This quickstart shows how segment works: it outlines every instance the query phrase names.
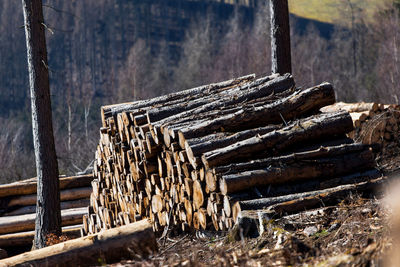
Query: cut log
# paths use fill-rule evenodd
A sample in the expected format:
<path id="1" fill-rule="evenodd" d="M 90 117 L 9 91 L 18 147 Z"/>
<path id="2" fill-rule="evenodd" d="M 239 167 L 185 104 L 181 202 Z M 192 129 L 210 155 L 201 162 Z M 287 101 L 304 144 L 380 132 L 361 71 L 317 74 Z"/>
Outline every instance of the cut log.
<path id="1" fill-rule="evenodd" d="M 336 112 L 342 110 L 352 113 L 357 112 L 371 111 L 375 112 L 379 110 L 379 104 L 377 103 L 367 103 L 363 102 L 357 103 L 351 103 L 337 102 L 335 104 L 321 108 L 322 113 L 323 112 Z"/>
<path id="2" fill-rule="evenodd" d="M 280 156 L 263 159 L 253 160 L 246 162 L 238 163 L 234 163 L 227 165 L 222 166 L 218 166 L 213 169 L 208 170 L 207 174 L 220 176 L 229 174 L 258 169 L 267 168 L 271 166 L 283 166 L 280 164 L 290 164 L 298 162 L 304 160 L 309 160 L 321 158 L 331 157 L 368 150 L 371 148 L 370 145 L 366 145 L 359 143 L 342 143 L 324 146 L 322 144 L 319 148 L 311 147 L 306 147 L 296 152 Z"/>
<path id="3" fill-rule="evenodd" d="M 230 162 L 236 162 L 239 160 L 251 156 L 254 158 L 255 153 L 272 154 L 273 150 L 280 152 L 297 143 L 303 143 L 312 140 L 317 140 L 325 137 L 339 135 L 346 133 L 353 130 L 353 123 L 350 116 L 347 112 L 341 112 L 337 113 L 327 113 L 310 117 L 296 122 L 280 130 L 274 131 L 263 135 L 250 138 L 227 147 L 204 153 L 202 157 L 203 164 L 208 168 L 226 164 Z"/>
<path id="4" fill-rule="evenodd" d="M 294 163 L 285 165 L 278 162 L 274 166 L 272 165 L 267 168 L 258 170 L 248 171 L 236 174 L 223 175 L 219 182 L 221 193 L 225 195 L 231 193 L 241 191 L 256 186 L 275 184 L 279 184 L 317 178 L 320 177 L 329 178 L 337 176 L 344 175 L 357 171 L 362 171 L 374 167 L 375 163 L 372 151 L 367 150 L 362 152 L 352 153 L 342 155 L 333 157 L 321 158 L 309 160 L 300 160 Z"/>
<path id="5" fill-rule="evenodd" d="M 209 120 L 180 129 L 179 134 L 179 143 L 184 145 L 185 140 L 196 137 L 203 136 L 210 134 L 216 131 L 235 131 L 239 129 L 248 129 L 275 123 L 281 123 L 283 119 L 287 121 L 305 115 L 322 107 L 331 104 L 335 102 L 335 97 L 333 87 L 328 83 L 324 83 L 320 85 L 306 90 L 296 92 L 292 95 L 267 105 L 256 107 L 249 107 L 227 115 L 221 116 L 213 120 Z"/>
<path id="6" fill-rule="evenodd" d="M 0 247 L 3 248 L 22 246 L 32 246 L 32 244 L 34 237 L 34 231 L 29 231 L 27 232 L 14 233 L 10 234 L 0 235 Z M 71 226 L 67 226 L 62 228 L 62 233 L 69 238 L 72 239 L 76 238 L 81 237 L 81 231 L 82 225 L 75 225 Z"/>
<path id="7" fill-rule="evenodd" d="M 14 196 L 27 195 L 36 193 L 37 185 L 36 178 L 32 178 L 30 179 L 16 182 L 8 184 L 0 185 L 0 197 Z M 60 190 L 70 188 L 77 188 L 81 187 L 90 186 L 91 182 L 93 179 L 93 174 L 78 176 L 68 177 L 59 177 L 60 183 Z"/>
<path id="8" fill-rule="evenodd" d="M 35 228 L 35 222 L 36 214 L 27 214 L 24 215 L 0 217 L 0 234 L 5 234 L 25 231 L 34 230 Z M 61 211 L 62 223 L 63 226 L 73 225 L 78 224 L 82 222 L 82 216 L 88 212 L 88 207 L 79 208 L 64 210 Z"/>
<path id="9" fill-rule="evenodd" d="M 351 193 L 375 190 L 382 191 L 378 188 L 386 180 L 383 178 L 379 178 L 374 180 L 355 184 L 343 185 L 332 188 L 321 190 L 287 195 L 278 197 L 257 199 L 245 201 L 237 201 L 232 207 L 233 218 L 236 223 L 238 216 L 242 210 L 251 210 L 264 209 L 268 208 L 270 214 L 278 214 L 299 212 L 304 210 L 337 203 Z"/>
<path id="10" fill-rule="evenodd" d="M 335 188 L 327 189 L 322 192 L 318 192 L 314 195 L 280 203 L 273 205 L 268 208 L 269 212 L 275 214 L 291 214 L 309 209 L 317 208 L 328 205 L 333 205 L 338 203 L 350 195 L 356 193 L 360 194 L 367 197 L 371 194 L 378 197 L 382 196 L 384 189 L 385 178 L 381 178 L 373 181 L 358 184 L 350 185 L 339 186 Z"/>
<path id="11" fill-rule="evenodd" d="M 34 195 L 25 195 L 13 197 L 12 198 L 10 197 L 3 199 L 0 200 L 0 205 L 4 210 L 4 208 L 8 208 L 14 206 L 22 206 L 35 205 L 37 200 L 37 198 L 36 194 Z M 83 188 L 78 188 L 66 189 L 61 191 L 60 194 L 61 201 L 75 200 L 85 198 L 89 198 L 92 191 L 92 187 L 81 187 Z"/>
<path id="12" fill-rule="evenodd" d="M 247 190 L 229 194 L 229 199 L 231 203 L 238 201 L 252 200 L 253 199 L 260 198 L 275 197 L 285 195 L 310 191 L 314 191 L 321 190 L 342 185 L 349 184 L 359 183 L 367 181 L 376 179 L 382 177 L 382 173 L 376 169 L 370 169 L 370 170 L 359 172 L 353 173 L 349 175 L 332 178 L 328 179 L 321 177 L 315 179 L 298 182 L 283 184 L 270 185 L 265 187 L 257 187 L 251 188 Z"/>
<path id="13" fill-rule="evenodd" d="M 77 199 L 79 200 L 65 201 L 60 203 L 61 209 L 62 210 L 70 209 L 75 208 L 88 207 L 90 203 L 89 199 Z M 35 213 L 36 211 L 36 205 L 30 205 L 32 206 L 28 206 L 17 208 L 12 209 L 14 208 L 9 209 L 6 213 L 2 214 L 2 216 L 13 216 L 26 214 Z"/>
<path id="14" fill-rule="evenodd" d="M 179 117 L 184 117 L 191 114 L 197 114 L 211 111 L 223 107 L 240 103 L 244 101 L 248 101 L 253 100 L 276 93 L 280 93 L 294 87 L 294 81 L 290 74 L 282 76 L 274 75 L 267 79 L 263 78 L 261 83 L 256 81 L 224 91 L 205 97 L 194 99 L 188 99 L 191 101 L 184 102 L 178 105 L 166 106 L 160 108 L 147 111 L 148 122 L 153 123 L 169 117 L 169 121 L 175 120 Z"/>
<path id="15" fill-rule="evenodd" d="M 259 135 L 263 135 L 272 131 L 277 130 L 283 126 L 279 125 L 269 125 L 269 126 L 252 129 L 243 131 L 230 135 L 226 136 L 219 134 L 212 134 L 216 138 L 212 139 L 208 137 L 206 141 L 199 141 L 200 138 L 196 138 L 196 140 L 190 139 L 185 141 L 185 148 L 188 158 L 189 162 L 192 164 L 193 168 L 198 168 L 196 158 L 201 157 L 202 154 L 209 151 L 228 146 L 243 140 Z"/>
<path id="16" fill-rule="evenodd" d="M 149 123 L 156 123 L 156 125 L 165 125 L 173 122 L 175 125 L 177 122 L 182 123 L 186 121 L 191 121 L 196 118 L 198 119 L 207 114 L 208 117 L 213 112 L 217 111 L 222 114 L 222 110 L 236 109 L 238 105 L 245 102 L 254 105 L 257 103 L 261 105 L 265 104 L 268 99 L 274 98 L 275 94 L 280 94 L 287 91 L 291 94 L 290 89 L 294 88 L 294 81 L 290 73 L 282 76 L 277 76 L 273 75 L 271 80 L 262 79 L 264 83 L 262 84 L 256 81 L 253 83 L 222 92 L 221 94 L 205 98 L 200 98 L 194 101 L 187 103 L 183 103 L 182 106 L 166 107 L 163 109 L 154 109 L 148 113 Z M 192 109 L 190 108 L 195 104 L 196 108 Z"/>
<path id="17" fill-rule="evenodd" d="M 112 229 L 106 230 L 100 233 L 68 241 L 44 248 L 25 253 L 12 257 L 6 259 L 0 260 L 0 266 L 18 266 L 22 265 L 29 266 L 71 266 L 99 264 L 99 262 L 108 263 L 119 261 L 122 259 L 128 259 L 136 257 L 146 257 L 157 250 L 157 246 L 154 234 L 151 226 L 146 219 L 138 222 Z"/>
<path id="18" fill-rule="evenodd" d="M 170 103 L 174 101 L 180 103 L 183 98 L 189 97 L 198 96 L 202 94 L 212 94 L 221 89 L 227 89 L 232 86 L 240 84 L 246 82 L 254 80 L 255 76 L 254 74 L 249 75 L 226 81 L 202 86 L 161 96 L 147 100 L 143 100 L 120 104 L 104 106 L 102 107 L 101 112 L 103 127 L 106 127 L 106 119 L 124 111 L 137 110 L 144 109 L 147 107 L 152 107 L 156 105 L 161 105 L 165 103 L 172 104 Z"/>

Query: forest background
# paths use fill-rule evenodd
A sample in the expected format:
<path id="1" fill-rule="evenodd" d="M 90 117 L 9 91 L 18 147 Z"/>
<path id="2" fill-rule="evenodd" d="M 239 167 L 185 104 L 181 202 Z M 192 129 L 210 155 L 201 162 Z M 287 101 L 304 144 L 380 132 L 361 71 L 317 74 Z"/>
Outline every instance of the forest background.
<path id="1" fill-rule="evenodd" d="M 91 164 L 99 136 L 101 105 L 138 100 L 252 73 L 262 76 L 270 73 L 269 9 L 267 1 L 253 0 L 219 1 L 171 0 L 43 0 L 47 40 L 55 138 L 60 174 L 71 175 L 84 170 Z M 298 87 L 308 87 L 327 80 L 335 86 L 338 100 L 351 102 L 360 100 L 399 104 L 400 92 L 400 1 L 321 0 L 316 1 L 290 0 L 293 74 Z M 36 176 L 30 120 L 30 104 L 21 1 L 9 0 L 0 0 L 0 183 Z"/>

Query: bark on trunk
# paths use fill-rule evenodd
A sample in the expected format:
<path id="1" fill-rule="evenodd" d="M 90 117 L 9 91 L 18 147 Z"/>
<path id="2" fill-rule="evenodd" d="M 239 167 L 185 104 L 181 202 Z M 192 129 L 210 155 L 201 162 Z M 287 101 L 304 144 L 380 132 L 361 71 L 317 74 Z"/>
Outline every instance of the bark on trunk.
<path id="1" fill-rule="evenodd" d="M 270 14 L 271 36 L 271 51 L 272 69 L 272 73 L 278 73 L 283 74 L 292 72 L 291 65 L 291 57 L 290 30 L 289 19 L 288 0 L 270 0 Z"/>
<path id="2" fill-rule="evenodd" d="M 42 0 L 22 0 L 23 7 L 27 52 L 31 96 L 32 112 L 32 123 L 38 181 L 37 188 L 38 195 L 37 202 L 36 232 L 35 239 L 35 247 L 40 248 L 45 246 L 46 242 L 46 236 L 50 233 L 61 234 L 61 225 L 60 202 L 58 172 L 58 167 L 53 135 L 50 93 L 47 54 L 45 35 L 45 28 L 42 10 Z"/>

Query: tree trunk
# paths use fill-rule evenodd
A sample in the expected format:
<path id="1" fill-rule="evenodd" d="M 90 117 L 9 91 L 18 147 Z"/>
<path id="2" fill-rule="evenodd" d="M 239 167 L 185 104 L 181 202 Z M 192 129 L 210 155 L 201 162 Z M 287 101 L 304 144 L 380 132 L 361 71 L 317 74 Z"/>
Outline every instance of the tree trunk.
<path id="1" fill-rule="evenodd" d="M 40 248 L 45 246 L 46 242 L 46 236 L 50 233 L 61 234 L 61 223 L 60 202 L 58 172 L 58 167 L 53 134 L 51 106 L 47 55 L 45 35 L 45 31 L 41 0 L 22 0 L 24 17 L 29 75 L 32 111 L 32 124 L 38 182 L 37 185 L 37 212 L 35 234 L 35 247 Z"/>
<path id="2" fill-rule="evenodd" d="M 276 73 L 283 74 L 292 72 L 291 63 L 290 31 L 289 19 L 288 0 L 271 0 L 270 3 L 271 44 L 272 73 Z"/>

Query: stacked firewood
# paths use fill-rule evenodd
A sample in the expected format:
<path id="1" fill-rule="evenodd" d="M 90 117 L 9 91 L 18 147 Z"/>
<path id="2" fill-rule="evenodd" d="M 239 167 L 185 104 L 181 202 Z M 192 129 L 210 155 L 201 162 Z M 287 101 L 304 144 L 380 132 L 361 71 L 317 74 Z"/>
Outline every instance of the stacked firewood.
<path id="1" fill-rule="evenodd" d="M 368 145 L 356 144 L 345 135 L 353 130 L 353 120 L 348 112 L 319 113 L 320 108 L 335 103 L 335 95 L 332 85 L 326 83 L 304 90 L 296 89 L 292 75 L 271 75 L 258 79 L 251 75 L 228 81 L 204 86 L 143 101 L 102 107 L 102 120 L 103 126 L 100 130 L 100 142 L 97 149 L 92 187 L 90 214 L 83 216 L 84 233 L 92 233 L 133 222 L 139 217 L 150 218 L 155 232 L 171 225 L 178 225 L 185 228 L 226 230 L 232 227 L 242 210 L 255 208 L 250 202 L 259 202 L 257 209 L 285 201 L 281 196 L 308 191 L 308 197 L 318 194 L 319 190 L 356 182 L 362 182 L 377 175 L 373 153 Z"/>
<path id="2" fill-rule="evenodd" d="M 23 246 L 31 246 L 34 236 L 37 194 L 36 196 L 37 185 L 36 178 L 25 180 L 7 184 L 0 185 L 0 248 L 7 249 L 8 247 Z M 87 213 L 89 203 L 89 199 L 92 189 L 90 186 L 93 178 L 93 174 L 87 175 L 60 178 L 60 192 L 63 233 L 69 237 L 77 237 L 81 235 L 80 230 L 82 226 L 82 216 Z"/>
<path id="3" fill-rule="evenodd" d="M 330 106 L 325 107 L 320 111 L 327 112 L 332 112 L 342 110 L 348 111 L 353 119 L 354 127 L 354 131 L 350 132 L 349 136 L 357 141 L 367 144 L 379 144 L 384 147 L 394 142 L 398 142 L 400 122 L 400 106 L 392 104 L 393 105 L 388 105 L 376 103 L 345 103 L 341 102 Z"/>

